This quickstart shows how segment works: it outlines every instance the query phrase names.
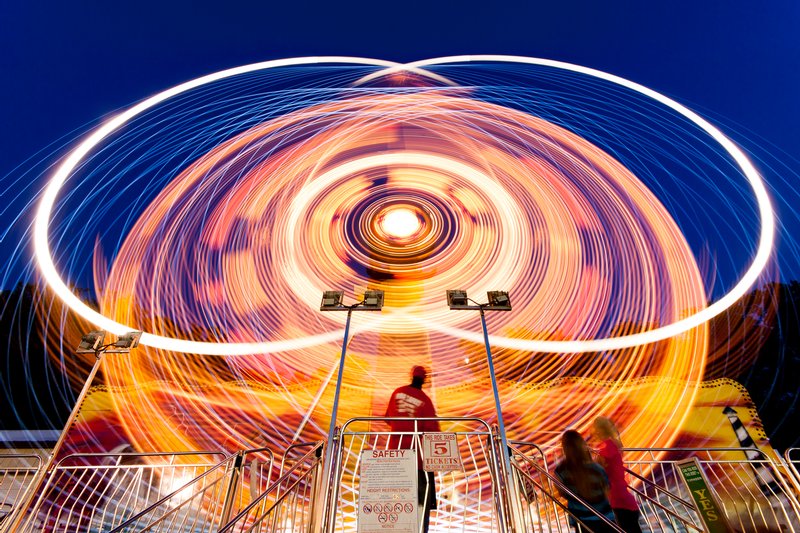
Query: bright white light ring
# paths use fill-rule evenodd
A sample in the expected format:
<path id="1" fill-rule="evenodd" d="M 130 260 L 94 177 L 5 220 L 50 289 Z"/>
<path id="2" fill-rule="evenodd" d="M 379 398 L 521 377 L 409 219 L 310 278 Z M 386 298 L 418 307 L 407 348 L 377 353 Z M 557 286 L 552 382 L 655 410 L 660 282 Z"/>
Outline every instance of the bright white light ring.
<path id="1" fill-rule="evenodd" d="M 515 229 L 513 222 L 522 216 L 515 202 L 499 184 L 486 178 L 485 174 L 466 164 L 446 157 L 418 152 L 386 152 L 348 161 L 316 177 L 295 194 L 288 210 L 286 226 L 288 235 L 295 235 L 297 227 L 305 217 L 304 208 L 306 198 L 315 198 L 338 181 L 352 175 L 356 175 L 369 169 L 401 165 L 424 168 L 454 173 L 476 187 L 483 187 L 499 208 L 497 212 L 501 219 L 504 227 Z M 295 239 L 290 239 L 288 245 L 291 251 L 288 261 L 281 266 L 284 279 L 292 280 L 291 286 L 305 288 L 308 292 L 299 294 L 300 301 L 314 301 L 325 288 L 316 286 L 314 282 L 303 274 L 303 268 L 296 262 Z M 515 272 L 489 272 L 486 277 L 475 281 L 478 285 L 489 287 L 511 282 L 518 277 L 522 266 L 517 264 Z M 502 247 L 497 253 L 502 256 L 517 247 L 518 233 L 513 233 L 501 243 Z M 364 330 L 375 330 L 378 323 L 375 318 L 365 320 Z"/>
<path id="2" fill-rule="evenodd" d="M 551 60 L 518 56 L 492 55 L 465 55 L 424 60 L 403 65 L 388 61 L 353 57 L 310 57 L 275 60 L 232 68 L 195 79 L 166 90 L 137 104 L 104 124 L 82 142 L 57 169 L 42 196 L 34 224 L 34 246 L 41 273 L 54 291 L 70 308 L 95 325 L 117 335 L 129 331 L 130 327 L 111 320 L 84 304 L 64 283 L 57 271 L 49 248 L 48 235 L 49 222 L 58 193 L 72 172 L 95 146 L 134 117 L 168 99 L 187 91 L 218 80 L 258 70 L 287 66 L 323 63 L 348 63 L 386 67 L 388 73 L 400 69 L 423 73 L 425 67 L 442 64 L 480 61 L 509 62 L 545 66 L 585 74 L 617 84 L 649 97 L 681 114 L 715 139 L 736 162 L 752 187 L 758 206 L 761 225 L 759 245 L 751 264 L 734 287 L 716 302 L 689 317 L 653 330 L 628 336 L 580 341 L 541 341 L 496 337 L 490 339 L 495 346 L 554 353 L 577 353 L 619 349 L 660 341 L 687 331 L 713 318 L 731 306 L 753 286 L 770 259 L 775 231 L 774 214 L 766 187 L 759 173 L 741 150 L 718 129 L 688 108 L 653 90 L 623 78 L 587 67 Z M 328 333 L 296 340 L 258 343 L 213 343 L 182 340 L 145 333 L 139 342 L 148 346 L 181 352 L 214 355 L 241 355 L 255 353 L 267 353 L 302 348 L 341 338 L 340 330 Z M 443 326 L 433 326 L 437 330 L 463 339 L 481 342 L 478 335 L 469 331 Z"/>

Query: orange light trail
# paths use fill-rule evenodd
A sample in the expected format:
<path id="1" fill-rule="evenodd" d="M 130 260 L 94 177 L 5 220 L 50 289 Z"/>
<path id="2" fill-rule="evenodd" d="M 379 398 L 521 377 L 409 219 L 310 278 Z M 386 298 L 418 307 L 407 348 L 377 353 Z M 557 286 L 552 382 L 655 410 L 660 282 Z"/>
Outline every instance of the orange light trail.
<path id="1" fill-rule="evenodd" d="M 706 294 L 692 253 L 669 213 L 637 178 L 605 152 L 564 129 L 523 113 L 443 91 L 369 96 L 309 108 L 254 127 L 195 161 L 152 202 L 129 233 L 99 291 L 102 314 L 168 337 L 226 342 L 287 341 L 341 330 L 344 317 L 315 310 L 322 290 L 342 289 L 351 297 L 368 287 L 386 290 L 385 312 L 356 318 L 356 337 L 349 347 L 341 417 L 379 413 L 387 389 L 416 361 L 431 365 L 435 400 L 441 413 L 493 418 L 475 315 L 449 311 L 444 304 L 445 289 L 468 287 L 473 293 L 502 287 L 513 295 L 514 312 L 490 316 L 491 330 L 498 336 L 521 340 L 589 339 L 634 333 L 683 318 L 705 306 Z M 226 358 L 225 363 L 149 347 L 138 348 L 129 359 L 107 359 L 106 374 L 121 418 L 134 441 L 142 448 L 189 447 L 215 443 L 257 445 L 259 435 L 285 441 L 303 418 L 308 417 L 305 437 L 318 436 L 326 425 L 331 403 L 329 381 L 339 348 L 333 340 L 282 352 Z M 505 346 L 495 354 L 506 418 L 516 439 L 555 434 L 568 425 L 580 425 L 599 412 L 618 411 L 630 440 L 668 445 L 680 426 L 705 366 L 707 329 L 703 326 L 661 343 L 601 353 L 542 354 Z M 380 224 L 391 206 L 400 206 L 417 220 L 420 228 L 408 235 L 391 235 Z M 200 433 L 175 429 L 176 408 L 205 427 Z"/>

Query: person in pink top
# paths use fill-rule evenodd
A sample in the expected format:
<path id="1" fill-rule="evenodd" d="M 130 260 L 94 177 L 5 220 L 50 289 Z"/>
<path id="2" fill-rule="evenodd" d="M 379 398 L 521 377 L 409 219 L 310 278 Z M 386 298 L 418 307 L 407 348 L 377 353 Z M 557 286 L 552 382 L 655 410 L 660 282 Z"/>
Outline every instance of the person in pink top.
<path id="1" fill-rule="evenodd" d="M 414 420 L 422 418 L 433 418 L 437 416 L 433 403 L 430 398 L 422 389 L 427 376 L 427 370 L 421 366 L 413 366 L 411 373 L 411 383 L 395 389 L 390 398 L 385 415 L 387 417 L 400 417 L 404 419 L 387 421 L 392 432 L 407 432 L 411 433 L 440 432 L 440 426 L 438 420 Z M 422 533 L 427 533 L 429 526 L 431 509 L 436 509 L 435 482 L 434 472 L 425 472 L 422 467 L 422 459 L 419 448 L 415 443 L 415 435 L 411 434 L 403 435 L 394 434 L 390 436 L 388 445 L 390 449 L 417 449 L 418 457 L 418 503 L 423 507 L 422 520 Z"/>
<path id="2" fill-rule="evenodd" d="M 617 428 L 609 418 L 600 416 L 595 419 L 593 425 L 593 434 L 599 443 L 597 447 L 598 462 L 604 467 L 609 479 L 609 500 L 617 522 L 620 527 L 628 533 L 642 533 L 639 523 L 640 513 L 636 499 L 629 491 L 621 454 L 622 444 Z"/>

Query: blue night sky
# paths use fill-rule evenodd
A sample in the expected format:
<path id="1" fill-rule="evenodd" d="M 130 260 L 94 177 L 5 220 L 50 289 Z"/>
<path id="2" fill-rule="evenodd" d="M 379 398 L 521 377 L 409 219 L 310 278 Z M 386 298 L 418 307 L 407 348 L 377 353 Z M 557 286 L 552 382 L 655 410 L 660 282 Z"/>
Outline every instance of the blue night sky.
<path id="1" fill-rule="evenodd" d="M 785 225 L 779 258 L 783 279 L 797 279 L 800 268 L 791 237 L 798 228 L 794 202 L 800 130 L 795 126 L 800 115 L 797 97 L 800 92 L 800 41 L 795 34 L 800 22 L 800 3 L 793 0 L 776 0 L 767 8 L 748 2 L 683 2 L 654 5 L 648 2 L 566 2 L 502 4 L 483 2 L 214 3 L 206 2 L 4 2 L 0 8 L 0 37 L 3 104 L 0 108 L 0 173 L 4 178 L 3 204 L 26 199 L 13 197 L 37 175 L 22 173 L 44 157 L 45 164 L 55 162 L 54 149 L 118 109 L 182 81 L 232 66 L 278 58 L 311 55 L 352 55 L 403 61 L 458 54 L 501 54 L 535 56 L 580 64 L 619 75 L 655 89 L 698 111 L 734 137 L 757 160 L 772 188 Z M 1 243 L 6 257 L 17 244 L 19 232 L 10 232 Z M 6 228 L 17 210 L 4 210 L 0 223 Z"/>

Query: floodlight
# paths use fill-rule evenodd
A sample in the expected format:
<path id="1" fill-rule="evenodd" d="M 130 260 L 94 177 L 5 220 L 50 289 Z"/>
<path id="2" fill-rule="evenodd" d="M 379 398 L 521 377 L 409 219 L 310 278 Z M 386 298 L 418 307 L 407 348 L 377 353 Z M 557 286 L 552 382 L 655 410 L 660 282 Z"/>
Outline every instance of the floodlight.
<path id="1" fill-rule="evenodd" d="M 343 291 L 324 291 L 320 307 L 320 311 L 328 311 L 337 310 L 342 307 Z"/>
<path id="2" fill-rule="evenodd" d="M 141 331 L 133 331 L 119 336 L 117 341 L 113 343 L 107 351 L 107 353 L 127 353 L 133 348 L 137 347 L 142 333 Z"/>
<path id="3" fill-rule="evenodd" d="M 470 308 L 467 296 L 467 292 L 464 290 L 446 290 L 447 298 L 447 302 L 450 309 L 461 309 Z"/>
<path id="4" fill-rule="evenodd" d="M 367 290 L 364 294 L 364 298 L 362 304 L 363 309 L 368 310 L 374 310 L 381 311 L 384 301 L 384 291 L 380 290 Z"/>
<path id="5" fill-rule="evenodd" d="M 508 292 L 504 291 L 487 291 L 488 305 L 487 309 L 506 311 L 512 310 Z"/>
<path id="6" fill-rule="evenodd" d="M 76 351 L 77 354 L 92 353 L 96 353 L 102 347 L 105 334 L 105 331 L 93 331 L 82 336 L 81 341 Z"/>

